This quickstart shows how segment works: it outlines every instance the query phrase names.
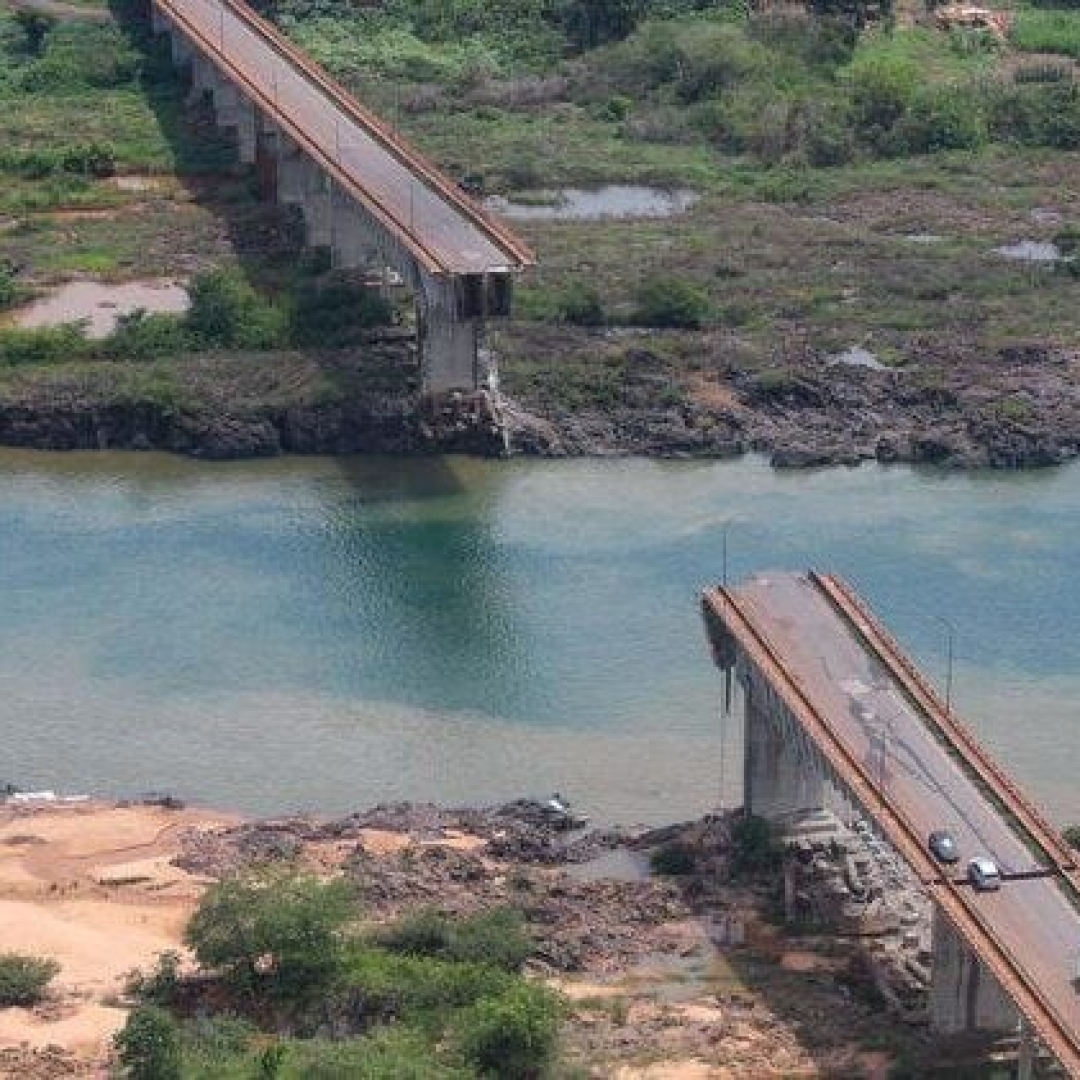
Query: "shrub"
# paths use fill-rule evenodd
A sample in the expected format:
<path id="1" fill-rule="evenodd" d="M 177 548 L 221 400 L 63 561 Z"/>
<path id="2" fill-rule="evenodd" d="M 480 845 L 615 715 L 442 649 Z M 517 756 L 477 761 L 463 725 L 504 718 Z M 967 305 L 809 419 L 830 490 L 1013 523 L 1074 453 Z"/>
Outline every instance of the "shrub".
<path id="1" fill-rule="evenodd" d="M 679 841 L 671 841 L 654 850 L 650 856 L 650 866 L 654 873 L 663 875 L 680 876 L 692 874 L 696 868 L 696 857 L 692 848 L 686 843 Z"/>
<path id="2" fill-rule="evenodd" d="M 1080 59 L 1080 17 L 1074 12 L 1062 10 L 1035 10 L 1022 8 L 1017 11 L 1011 32 L 1011 41 L 1019 50 L 1044 54 L 1056 54 Z"/>
<path id="3" fill-rule="evenodd" d="M 534 944 L 521 912 L 513 908 L 502 907 L 491 909 L 451 923 L 447 955 L 458 962 L 483 964 L 509 971 L 518 971 L 532 952 Z"/>
<path id="4" fill-rule="evenodd" d="M 59 326 L 29 329 L 0 329 L 0 364 L 17 365 L 68 361 L 86 355 L 89 345 L 82 323 L 72 323 Z"/>
<path id="5" fill-rule="evenodd" d="M 603 325 L 608 321 L 602 298 L 598 290 L 591 286 L 580 284 L 566 289 L 560 297 L 557 306 L 557 317 L 559 321 L 573 325 L 594 327 Z"/>
<path id="6" fill-rule="evenodd" d="M 375 942 L 383 948 L 411 955 L 434 956 L 442 954 L 447 950 L 450 939 L 449 920 L 435 908 L 420 908 L 408 913 L 389 926 L 380 929 L 374 936 Z"/>
<path id="7" fill-rule="evenodd" d="M 677 278 L 657 276 L 643 283 L 636 292 L 633 320 L 637 325 L 664 328 L 699 328 L 706 320 L 709 310 L 709 302 L 703 291 L 691 283 Z"/>
<path id="8" fill-rule="evenodd" d="M 869 55 L 855 60 L 847 70 L 847 78 L 851 95 L 852 117 L 856 131 L 867 141 L 876 146 L 884 146 L 893 127 L 905 113 L 921 78 L 918 66 L 907 58 L 884 55 Z"/>
<path id="9" fill-rule="evenodd" d="M 350 886 L 342 880 L 327 882 L 285 870 L 266 870 L 224 880 L 209 888 L 187 928 L 184 938 L 204 968 L 218 970 L 235 990 L 256 997 L 263 996 L 300 1006 L 319 998 L 333 985 L 341 971 L 343 928 L 355 913 Z"/>
<path id="10" fill-rule="evenodd" d="M 374 934 L 374 943 L 385 949 L 414 956 L 438 957 L 454 961 L 487 965 L 510 971 L 519 970 L 532 951 L 533 942 L 521 913 L 514 908 L 498 907 L 453 921 L 433 908 L 422 908 L 412 912 Z"/>
<path id="11" fill-rule="evenodd" d="M 197 339 L 210 346 L 259 348 L 270 347 L 280 343 L 284 333 L 284 321 L 279 312 L 264 301 L 240 273 L 233 269 L 217 269 L 196 276 L 187 287 L 191 303 L 184 325 Z"/>
<path id="12" fill-rule="evenodd" d="M 0 310 L 12 307 L 19 301 L 21 293 L 16 281 L 14 273 L 4 265 L 0 264 Z"/>
<path id="13" fill-rule="evenodd" d="M 732 843 L 733 847 L 732 868 L 736 873 L 754 873 L 765 872 L 775 868 L 782 857 L 783 850 L 769 821 L 756 815 L 746 814 L 738 819 L 732 829 Z"/>
<path id="14" fill-rule="evenodd" d="M 464 1060 L 482 1075 L 496 1077 L 500 1080 L 530 1080 L 539 1076 L 549 1063 L 554 1053 L 559 1019 L 558 999 L 547 988 L 535 984 L 519 983 L 502 996 L 482 1001 L 462 1013 L 456 1023 L 456 1042 Z"/>
<path id="15" fill-rule="evenodd" d="M 0 958 L 0 1007 L 23 1006 L 32 1006 L 41 1000 L 49 984 L 61 969 L 56 960 L 15 953 L 1 953 Z"/>
<path id="16" fill-rule="evenodd" d="M 190 343 L 183 316 L 166 313 L 148 313 L 141 308 L 130 313 L 118 316 L 115 328 L 112 333 L 100 346 L 101 353 L 117 359 L 147 360 L 179 354 L 189 347 Z"/>
<path id="17" fill-rule="evenodd" d="M 57 20 L 54 16 L 29 10 L 16 10 L 14 14 L 15 21 L 22 33 L 26 52 L 30 57 L 40 57 L 44 51 L 47 40 L 56 25 Z"/>
<path id="18" fill-rule="evenodd" d="M 180 982 L 179 963 L 181 958 L 177 952 L 169 950 L 159 954 L 154 968 L 146 974 L 136 971 L 128 981 L 126 988 L 128 994 L 145 1002 L 164 1006 L 172 1004 L 175 999 Z"/>
<path id="19" fill-rule="evenodd" d="M 130 1080 L 181 1080 L 181 1051 L 178 1025 L 169 1013 L 157 1006 L 144 1004 L 130 1014 L 124 1027 L 114 1039 L 119 1061 Z"/>
<path id="20" fill-rule="evenodd" d="M 113 148 L 101 143 L 94 142 L 86 144 L 77 144 L 65 150 L 61 158 L 61 167 L 66 173 L 102 178 L 112 176 L 116 170 L 115 152 Z"/>
<path id="21" fill-rule="evenodd" d="M 354 276 L 344 273 L 331 273 L 320 278 L 303 280 L 296 290 L 291 320 L 291 334 L 297 345 L 340 347 L 355 344 L 366 329 L 391 324 L 394 320 L 394 308 L 378 291 L 367 286 Z"/>
<path id="22" fill-rule="evenodd" d="M 341 1080 L 346 1077 L 356 1077 L 365 1080 L 469 1080 L 472 1074 L 442 1062 L 422 1034 L 399 1026 L 376 1030 L 364 1038 L 332 1042 L 313 1041 L 291 1044 L 290 1063 L 296 1070 L 288 1075 L 302 1076 L 306 1080 Z"/>
<path id="23" fill-rule="evenodd" d="M 952 87 L 925 87 L 914 93 L 906 114 L 895 129 L 896 149 L 909 153 L 921 153 L 952 149 L 975 149 L 985 144 L 989 135 L 987 119 L 981 103 L 973 93 Z"/>
<path id="24" fill-rule="evenodd" d="M 1076 849 L 1080 850 L 1080 825 L 1075 824 L 1071 824 L 1064 827 L 1061 834 L 1067 844 Z"/>

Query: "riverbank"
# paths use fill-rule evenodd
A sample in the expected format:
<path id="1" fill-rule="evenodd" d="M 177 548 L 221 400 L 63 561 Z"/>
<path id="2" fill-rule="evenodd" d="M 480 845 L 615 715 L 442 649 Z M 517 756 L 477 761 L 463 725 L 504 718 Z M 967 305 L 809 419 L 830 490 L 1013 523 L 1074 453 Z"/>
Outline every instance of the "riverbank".
<path id="1" fill-rule="evenodd" d="M 431 411 L 417 405 L 415 353 L 406 342 L 376 342 L 351 352 L 203 356 L 141 364 L 106 362 L 17 368 L 0 371 L 0 445 L 51 450 L 105 449 L 164 450 L 210 459 L 237 459 L 281 454 L 375 453 L 411 455 L 458 451 L 490 455 L 588 456 L 729 457 L 760 451 L 781 468 L 887 463 L 930 463 L 960 468 L 1047 466 L 1073 459 L 1080 448 L 1080 350 L 1042 342 L 1003 346 L 993 354 L 957 345 L 902 367 L 889 367 L 867 351 L 830 357 L 808 346 L 771 369 L 732 362 L 733 340 L 724 333 L 597 331 L 520 324 L 498 336 L 505 353 L 503 375 L 508 397 L 496 408 L 482 396 L 459 396 Z M 526 357 L 540 357 L 564 386 L 582 369 L 606 368 L 610 377 L 571 404 Z"/>
<path id="2" fill-rule="evenodd" d="M 131 1004 L 122 987 L 131 968 L 148 968 L 157 952 L 180 947 L 181 930 L 208 881 L 260 862 L 291 862 L 324 876 L 346 875 L 358 886 L 367 917 L 377 924 L 428 904 L 456 916 L 511 903 L 525 912 L 536 943 L 529 971 L 561 991 L 568 1005 L 563 1038 L 566 1064 L 587 1076 L 617 1076 L 626 1080 L 752 1078 L 794 1073 L 806 1076 L 882 1076 L 896 1056 L 922 1053 L 919 1029 L 893 1030 L 858 974 L 857 946 L 825 935 L 790 937 L 771 922 L 772 888 L 766 879 L 734 881 L 729 876 L 730 833 L 724 817 L 661 830 L 619 829 L 568 835 L 535 803 L 517 803 L 485 810 L 442 810 L 433 806 L 396 804 L 334 820 L 299 818 L 241 822 L 229 815 L 166 806 L 99 803 L 5 805 L 0 822 L 0 947 L 55 956 L 62 970 L 47 1001 L 34 1009 L 0 1009 L 0 1076 L 21 1077 L 104 1076 L 109 1040 Z M 692 859 L 677 878 L 648 875 L 648 853 L 674 844 Z"/>

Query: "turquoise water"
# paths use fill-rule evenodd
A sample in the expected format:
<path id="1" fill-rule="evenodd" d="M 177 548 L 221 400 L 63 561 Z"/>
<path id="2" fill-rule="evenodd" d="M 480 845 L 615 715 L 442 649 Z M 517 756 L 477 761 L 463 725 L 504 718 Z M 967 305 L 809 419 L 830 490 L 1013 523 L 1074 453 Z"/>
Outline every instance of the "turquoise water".
<path id="1" fill-rule="evenodd" d="M 210 465 L 155 455 L 51 455 L 3 451 L 0 464 L 0 776 L 25 786 L 120 795 L 163 787 L 196 800 L 256 812 L 351 809 L 392 797 L 477 802 L 560 789 L 600 819 L 656 820 L 699 811 L 734 793 L 736 746 L 721 734 L 717 684 L 699 624 L 697 595 L 721 574 L 722 531 L 728 528 L 731 577 L 766 567 L 820 566 L 848 575 L 940 682 L 946 632 L 931 616 L 947 614 L 957 628 L 954 700 L 984 740 L 1055 817 L 1080 820 L 1078 697 L 1080 682 L 1080 585 L 1075 552 L 1080 523 L 1080 468 L 1021 474 L 954 474 L 878 468 L 776 474 L 762 462 L 660 463 L 641 460 L 501 463 L 466 460 L 297 460 Z"/>

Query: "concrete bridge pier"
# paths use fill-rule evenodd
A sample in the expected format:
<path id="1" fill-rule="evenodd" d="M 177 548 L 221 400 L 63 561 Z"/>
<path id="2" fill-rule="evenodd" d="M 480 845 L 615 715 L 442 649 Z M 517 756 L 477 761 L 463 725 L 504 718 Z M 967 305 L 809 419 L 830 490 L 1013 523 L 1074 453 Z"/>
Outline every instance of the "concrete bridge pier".
<path id="1" fill-rule="evenodd" d="M 745 716 L 746 728 L 744 748 L 744 805 L 748 812 L 770 819 L 777 819 L 800 811 L 832 808 L 831 787 L 824 762 L 784 711 L 771 709 L 768 700 L 754 693 L 753 683 L 747 686 Z"/>
<path id="2" fill-rule="evenodd" d="M 417 297 L 424 387 L 427 393 L 437 395 L 456 390 L 493 389 L 492 373 L 481 358 L 479 321 L 462 313 L 463 299 L 458 282 L 448 278 L 422 274 Z"/>
<path id="3" fill-rule="evenodd" d="M 992 973 L 986 969 L 957 933 L 936 903 L 933 908 L 931 985 L 930 994 L 930 1018 L 932 1030 L 943 1035 L 979 1031 L 1015 1034 L 1020 1020 L 1018 1010 Z"/>

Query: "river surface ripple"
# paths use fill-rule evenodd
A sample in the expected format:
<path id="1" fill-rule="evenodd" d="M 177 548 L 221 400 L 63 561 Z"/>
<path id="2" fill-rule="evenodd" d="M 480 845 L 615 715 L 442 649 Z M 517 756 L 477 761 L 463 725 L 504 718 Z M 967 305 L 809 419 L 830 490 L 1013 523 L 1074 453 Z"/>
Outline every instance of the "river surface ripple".
<path id="1" fill-rule="evenodd" d="M 24 786 L 118 795 L 165 788 L 199 801 L 261 813 L 303 809 L 335 813 L 397 798 L 476 803 L 561 790 L 598 820 L 668 821 L 738 797 L 737 725 L 719 717 L 719 688 L 698 618 L 698 591 L 721 576 L 721 531 L 728 525 L 731 577 L 768 567 L 833 569 L 853 580 L 940 685 L 945 633 L 933 615 L 948 615 L 957 629 L 954 701 L 984 742 L 1058 821 L 1080 819 L 1080 730 L 1075 720 L 1080 691 L 1080 467 L 1029 473 L 953 473 L 874 467 L 778 473 L 756 458 L 724 462 L 296 459 L 213 465 L 153 454 L 45 454 L 2 450 L 0 473 L 0 778 Z"/>

